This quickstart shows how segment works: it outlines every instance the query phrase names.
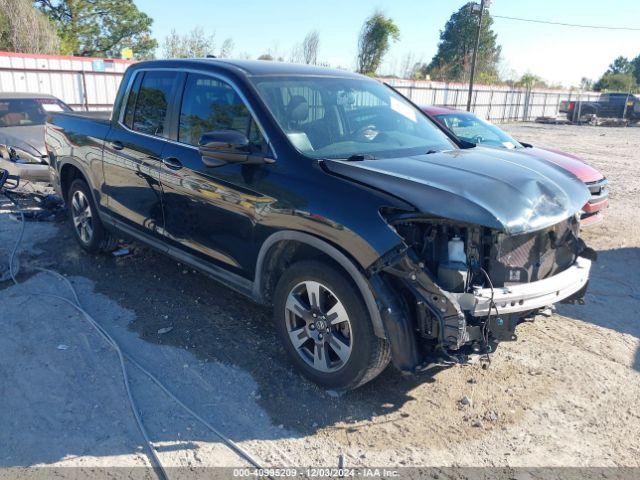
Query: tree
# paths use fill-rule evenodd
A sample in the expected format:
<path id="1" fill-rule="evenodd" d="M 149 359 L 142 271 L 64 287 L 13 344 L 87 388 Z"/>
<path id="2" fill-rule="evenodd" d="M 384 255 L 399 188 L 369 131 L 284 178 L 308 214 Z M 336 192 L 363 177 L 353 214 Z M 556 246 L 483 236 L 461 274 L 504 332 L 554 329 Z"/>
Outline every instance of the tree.
<path id="1" fill-rule="evenodd" d="M 256 58 L 259 60 L 273 61 L 275 60 L 273 56 L 269 53 L 264 53 L 266 54 L 262 54 Z"/>
<path id="2" fill-rule="evenodd" d="M 226 38 L 223 42 L 218 57 L 221 58 L 227 58 L 231 57 L 235 45 L 232 38 Z"/>
<path id="3" fill-rule="evenodd" d="M 465 82 L 469 80 L 472 58 L 478 26 L 478 16 L 474 9 L 474 2 L 469 2 L 452 15 L 441 32 L 437 52 L 429 64 L 420 66 L 422 76 L 429 74 L 432 79 Z M 489 12 L 485 11 L 482 20 L 479 45 L 476 63 L 476 72 L 479 78 L 483 76 L 489 78 L 498 77 L 498 64 L 500 60 L 501 47 L 497 43 L 497 36 L 491 29 L 493 21 Z"/>
<path id="4" fill-rule="evenodd" d="M 309 64 L 316 65 L 318 61 L 318 54 L 320 39 L 320 33 L 316 30 L 311 30 L 305 37 L 302 43 L 302 54 L 304 63 Z"/>
<path id="5" fill-rule="evenodd" d="M 582 77 L 580 82 L 580 86 L 581 90 L 586 91 L 592 90 L 593 89 L 594 83 L 591 79 L 586 77 Z"/>
<path id="6" fill-rule="evenodd" d="M 61 53 L 82 56 L 119 57 L 122 49 L 127 47 L 132 49 L 136 58 L 142 59 L 152 57 L 158 42 L 151 37 L 152 19 L 136 7 L 132 0 L 35 0 L 35 5 L 52 20 L 56 27 L 61 44 Z"/>
<path id="7" fill-rule="evenodd" d="M 618 73 L 606 72 L 596 83 L 594 86 L 594 91 L 630 92 L 628 91 L 634 92 L 637 88 L 637 84 L 633 75 L 629 73 Z"/>
<path id="8" fill-rule="evenodd" d="M 206 35 L 201 27 L 196 27 L 189 32 L 183 35 L 179 34 L 174 30 L 165 38 L 162 49 L 164 58 L 202 58 L 214 53 L 215 39 L 215 34 Z"/>
<path id="9" fill-rule="evenodd" d="M 640 85 L 640 54 L 630 61 L 630 62 L 633 67 L 633 73 L 635 80 L 638 85 Z"/>
<path id="10" fill-rule="evenodd" d="M 622 92 L 635 91 L 638 87 L 639 82 L 637 77 L 636 64 L 640 62 L 640 58 L 637 57 L 630 61 L 625 56 L 619 56 L 610 64 L 607 70 L 597 82 L 593 85 L 594 91 L 617 91 Z"/>
<path id="11" fill-rule="evenodd" d="M 634 68 L 630 61 L 624 56 L 618 56 L 609 66 L 607 73 L 616 74 L 632 74 Z"/>
<path id="12" fill-rule="evenodd" d="M 60 43 L 55 28 L 51 23 L 48 18 L 34 7 L 31 0 L 0 0 L 0 50 L 24 53 L 32 53 L 55 54 L 60 52 Z"/>
<path id="13" fill-rule="evenodd" d="M 374 75 L 381 63 L 383 58 L 390 48 L 390 41 L 398 41 L 400 34 L 398 27 L 391 18 L 387 17 L 380 11 L 376 11 L 365 21 L 361 30 L 359 38 L 358 47 L 357 67 L 358 72 L 369 75 Z"/>
<path id="14" fill-rule="evenodd" d="M 520 79 L 514 85 L 518 87 L 523 87 L 527 89 L 531 89 L 535 87 L 547 87 L 546 82 L 538 76 L 530 72 L 526 72 L 526 73 L 522 75 Z"/>

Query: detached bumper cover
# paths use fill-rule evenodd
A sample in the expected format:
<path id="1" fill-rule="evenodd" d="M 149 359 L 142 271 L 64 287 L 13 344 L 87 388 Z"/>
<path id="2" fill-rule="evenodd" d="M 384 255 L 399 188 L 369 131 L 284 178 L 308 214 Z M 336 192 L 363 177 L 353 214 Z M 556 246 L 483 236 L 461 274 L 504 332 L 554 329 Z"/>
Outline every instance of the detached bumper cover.
<path id="1" fill-rule="evenodd" d="M 49 166 L 46 164 L 20 163 L 15 162 L 0 158 L 0 168 L 6 169 L 11 175 L 19 176 L 23 180 L 38 182 L 50 182 L 49 173 Z"/>
<path id="2" fill-rule="evenodd" d="M 540 308 L 562 301 L 583 289 L 588 281 L 592 261 L 582 257 L 578 257 L 575 263 L 566 270 L 546 279 L 530 283 L 498 288 L 494 288 L 493 300 L 499 314 L 505 314 L 523 312 Z M 467 311 L 474 316 L 479 317 L 488 315 L 491 304 L 491 289 L 483 288 L 470 293 L 455 294 L 462 310 Z M 496 313 L 494 308 L 491 313 Z"/>

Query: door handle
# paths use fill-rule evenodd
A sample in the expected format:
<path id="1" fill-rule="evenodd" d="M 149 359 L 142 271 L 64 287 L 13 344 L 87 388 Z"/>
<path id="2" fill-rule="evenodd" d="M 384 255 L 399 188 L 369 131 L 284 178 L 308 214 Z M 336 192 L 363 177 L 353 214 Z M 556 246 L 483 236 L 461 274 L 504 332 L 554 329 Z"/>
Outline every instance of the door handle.
<path id="1" fill-rule="evenodd" d="M 162 160 L 162 161 L 164 165 L 168 168 L 172 170 L 178 170 L 182 168 L 183 166 L 182 164 L 177 158 L 173 157 L 167 157 Z"/>
<path id="2" fill-rule="evenodd" d="M 122 150 L 124 149 L 124 145 L 119 141 L 115 141 L 111 143 L 111 147 L 115 150 Z"/>

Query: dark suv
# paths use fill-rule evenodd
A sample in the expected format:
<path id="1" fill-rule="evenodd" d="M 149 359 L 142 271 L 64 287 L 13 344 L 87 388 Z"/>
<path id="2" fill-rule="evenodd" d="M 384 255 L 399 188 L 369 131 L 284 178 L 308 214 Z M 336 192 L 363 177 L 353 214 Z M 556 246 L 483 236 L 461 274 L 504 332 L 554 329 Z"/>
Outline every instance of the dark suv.
<path id="1" fill-rule="evenodd" d="M 515 340 L 515 324 L 558 301 L 583 298 L 593 254 L 578 237 L 579 213 L 590 194 L 582 182 L 548 161 L 532 168 L 532 158 L 506 151 L 483 149 L 450 137 L 405 98 L 376 80 L 343 71 L 273 62 L 208 60 L 143 61 L 127 69 L 110 119 L 100 120 L 70 113 L 55 113 L 47 126 L 46 139 L 53 181 L 68 203 L 71 220 L 80 245 L 90 253 L 112 247 L 112 232 L 124 233 L 193 266 L 260 303 L 273 306 L 275 327 L 292 361 L 313 381 L 334 389 L 352 389 L 374 378 L 391 360 L 403 372 L 419 372 L 434 358 L 460 359 L 467 352 L 490 352 L 500 339 Z"/>

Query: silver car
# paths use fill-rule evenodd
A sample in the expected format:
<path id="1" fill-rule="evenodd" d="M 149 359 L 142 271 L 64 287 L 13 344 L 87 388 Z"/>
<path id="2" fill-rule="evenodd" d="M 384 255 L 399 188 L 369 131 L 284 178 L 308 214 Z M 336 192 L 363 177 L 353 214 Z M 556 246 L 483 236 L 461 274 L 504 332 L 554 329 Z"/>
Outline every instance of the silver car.
<path id="1" fill-rule="evenodd" d="M 48 158 L 44 142 L 44 132 L 46 119 L 49 113 L 71 111 L 70 107 L 54 96 L 45 94 L 21 93 L 0 93 L 0 168 L 6 169 L 11 175 L 17 175 L 23 180 L 49 182 L 49 169 Z"/>

